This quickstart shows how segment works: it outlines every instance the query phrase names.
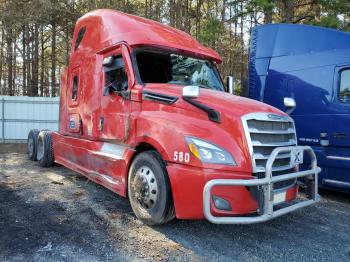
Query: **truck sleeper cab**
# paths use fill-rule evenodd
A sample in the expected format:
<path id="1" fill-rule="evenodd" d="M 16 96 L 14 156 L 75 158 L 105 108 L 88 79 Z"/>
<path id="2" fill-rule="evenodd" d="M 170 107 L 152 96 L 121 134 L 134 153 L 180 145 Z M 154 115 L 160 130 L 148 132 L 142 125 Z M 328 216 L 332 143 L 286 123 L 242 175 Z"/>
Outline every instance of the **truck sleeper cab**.
<path id="1" fill-rule="evenodd" d="M 50 166 L 54 161 L 82 174 L 122 196 L 128 196 L 133 210 L 139 219 L 149 225 L 165 223 L 175 217 L 183 219 L 198 219 L 205 218 L 214 223 L 235 223 L 242 224 L 262 222 L 314 203 L 318 200 L 317 179 L 318 167 L 313 151 L 308 147 L 297 145 L 293 120 L 286 114 L 268 105 L 248 99 L 227 94 L 215 64 L 222 62 L 220 56 L 212 50 L 203 46 L 186 33 L 146 19 L 109 10 L 97 10 L 87 14 L 78 20 L 75 28 L 69 66 L 63 71 L 61 90 L 59 132 L 31 131 L 28 140 L 28 154 L 31 159 L 37 159 L 42 166 Z M 300 202 L 296 201 L 299 189 L 297 179 L 305 176 L 309 182 L 307 197 Z M 312 164 L 308 170 L 297 171 L 304 153 L 310 155 Z"/>
<path id="2" fill-rule="evenodd" d="M 267 103 L 285 111 L 284 98 L 293 98 L 297 105 L 291 116 L 295 121 L 299 144 L 311 146 L 315 153 L 322 171 L 319 177 L 319 187 L 350 193 L 350 50 L 349 46 L 350 34 L 331 29 L 302 25 L 275 24 L 256 27 L 252 32 L 251 50 L 249 64 L 249 97 Z"/>

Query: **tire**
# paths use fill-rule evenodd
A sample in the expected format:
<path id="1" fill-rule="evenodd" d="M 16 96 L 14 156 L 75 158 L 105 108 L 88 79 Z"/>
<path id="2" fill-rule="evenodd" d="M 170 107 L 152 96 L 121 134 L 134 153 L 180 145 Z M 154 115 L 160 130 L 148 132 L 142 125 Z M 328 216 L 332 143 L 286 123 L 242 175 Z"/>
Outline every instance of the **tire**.
<path id="1" fill-rule="evenodd" d="M 129 170 L 128 183 L 128 195 L 131 206 L 137 218 L 147 225 L 156 225 L 163 224 L 173 219 L 175 215 L 173 202 L 170 184 L 164 161 L 162 159 L 160 155 L 155 151 L 147 151 L 141 153 L 135 157 Z"/>
<path id="2" fill-rule="evenodd" d="M 53 165 L 54 161 L 54 156 L 52 140 L 52 132 L 50 131 L 44 130 L 39 133 L 38 137 L 37 146 L 37 159 L 41 167 L 49 167 Z"/>
<path id="3" fill-rule="evenodd" d="M 35 129 L 31 129 L 28 135 L 27 144 L 27 154 L 29 159 L 33 161 L 36 161 L 37 159 L 37 144 L 39 132 L 39 130 Z"/>

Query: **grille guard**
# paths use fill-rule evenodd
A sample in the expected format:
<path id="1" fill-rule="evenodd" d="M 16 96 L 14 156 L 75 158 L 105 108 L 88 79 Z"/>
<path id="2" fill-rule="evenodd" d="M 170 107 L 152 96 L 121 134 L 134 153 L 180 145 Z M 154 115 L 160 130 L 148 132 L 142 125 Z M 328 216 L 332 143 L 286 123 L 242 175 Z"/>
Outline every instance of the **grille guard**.
<path id="1" fill-rule="evenodd" d="M 205 186 L 203 192 L 203 202 L 204 214 L 207 220 L 216 224 L 250 224 L 268 221 L 301 208 L 311 205 L 319 201 L 320 197 L 318 194 L 318 174 L 321 170 L 317 165 L 316 157 L 310 146 L 292 146 L 290 147 L 278 147 L 273 150 L 266 164 L 265 178 L 259 179 L 216 179 L 208 181 Z M 225 217 L 216 217 L 212 215 L 210 210 L 211 200 L 211 189 L 215 186 L 261 186 L 263 190 L 263 209 L 260 215 L 249 217 L 245 216 Z M 302 201 L 274 211 L 274 195 L 273 184 L 277 182 L 292 179 L 302 178 L 303 177 L 307 177 L 312 180 L 314 189 L 309 191 L 312 193 L 310 198 Z M 311 169 L 277 176 L 272 176 L 272 166 L 277 156 L 281 153 L 291 152 L 295 147 L 310 155 L 311 162 Z"/>

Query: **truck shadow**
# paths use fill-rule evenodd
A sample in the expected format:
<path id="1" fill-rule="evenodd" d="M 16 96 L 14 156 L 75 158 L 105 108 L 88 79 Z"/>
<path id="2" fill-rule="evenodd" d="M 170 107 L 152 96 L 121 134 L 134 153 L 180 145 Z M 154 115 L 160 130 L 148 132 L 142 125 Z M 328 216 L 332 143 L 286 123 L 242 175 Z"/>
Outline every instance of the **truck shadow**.
<path id="1" fill-rule="evenodd" d="M 326 189 L 319 189 L 319 194 L 320 194 L 322 198 L 331 200 L 343 203 L 350 203 L 350 193 L 340 192 L 330 190 Z"/>
<path id="2" fill-rule="evenodd" d="M 109 214 L 106 223 L 110 223 L 109 236 L 116 229 L 120 231 L 120 220 L 122 220 L 123 231 L 127 237 L 122 240 L 124 249 L 130 244 L 130 237 L 135 241 L 145 242 L 144 237 L 151 239 L 157 238 L 157 234 L 161 234 L 166 242 L 177 244 L 178 251 L 170 253 L 175 257 L 179 252 L 193 254 L 198 258 L 215 258 L 223 260 L 234 257 L 238 260 L 249 260 L 255 257 L 259 260 L 282 259 L 300 259 L 300 252 L 316 258 L 321 258 L 323 253 L 337 250 L 339 258 L 350 259 L 350 247 L 349 243 L 350 225 L 346 222 L 350 217 L 350 208 L 349 199 L 344 195 L 337 201 L 323 201 L 314 206 L 309 207 L 266 223 L 251 225 L 216 225 L 204 220 L 175 220 L 165 225 L 150 227 L 141 224 L 135 217 L 127 199 L 117 196 L 101 186 L 91 183 L 91 187 L 104 192 L 101 203 L 102 208 Z M 169 246 L 164 243 L 153 246 L 148 243 L 149 247 L 160 252 Z M 339 193 L 327 192 L 337 200 Z M 113 213 L 118 213 L 118 217 L 112 217 Z M 139 233 L 132 232 L 136 228 Z M 348 249 L 343 249 L 344 245 L 348 246 Z M 89 188 L 88 192 L 93 193 Z"/>
<path id="3" fill-rule="evenodd" d="M 266 223 L 251 225 L 215 225 L 205 221 L 184 221 L 178 220 L 171 223 L 155 229 L 161 232 L 174 241 L 180 243 L 187 248 L 191 249 L 196 253 L 202 256 L 215 256 L 222 259 L 226 257 L 234 257 L 238 260 L 249 260 L 252 258 L 259 258 L 259 260 L 296 260 L 300 259 L 300 253 L 307 257 L 320 258 L 324 258 L 322 254 L 335 252 L 336 249 L 340 258 L 345 260 L 350 258 L 350 248 L 349 241 L 350 227 L 347 222 L 350 217 L 350 207 L 347 203 L 347 209 L 337 212 L 340 205 L 325 205 L 321 203 L 317 206 L 307 208 Z"/>
<path id="4" fill-rule="evenodd" d="M 0 260 L 5 261 L 9 259 L 32 261 L 47 259 L 52 260 L 67 260 L 67 256 L 71 259 L 82 259 L 87 261 L 94 260 L 92 261 L 108 259 L 108 254 L 114 253 L 114 247 L 107 245 L 98 245 L 106 242 L 105 237 L 108 233 L 108 224 L 106 224 L 104 219 L 94 212 L 93 208 L 80 204 L 78 210 L 70 211 L 71 208 L 60 201 L 53 200 L 37 201 L 33 201 L 29 200 L 21 194 L 22 189 L 13 189 L 11 185 L 1 182 L 0 187 Z M 124 257 L 121 252 L 113 255 L 116 259 Z"/>

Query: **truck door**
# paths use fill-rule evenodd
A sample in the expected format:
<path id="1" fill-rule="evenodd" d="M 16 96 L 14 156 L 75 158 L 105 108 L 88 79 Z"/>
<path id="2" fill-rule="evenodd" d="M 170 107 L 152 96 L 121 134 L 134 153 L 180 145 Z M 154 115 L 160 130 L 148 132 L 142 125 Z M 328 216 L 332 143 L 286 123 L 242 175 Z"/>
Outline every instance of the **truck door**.
<path id="1" fill-rule="evenodd" d="M 332 119 L 332 128 L 331 145 L 342 147 L 346 147 L 350 148 L 350 67 L 346 68 L 337 68 L 336 73 L 336 79 L 334 84 L 335 88 L 335 98 L 334 109 Z"/>
<path id="2" fill-rule="evenodd" d="M 101 139 L 106 140 L 113 140 L 123 142 L 129 137 L 130 116 L 131 102 L 128 97 L 130 93 L 130 89 L 132 85 L 132 81 L 133 77 L 131 67 L 129 54 L 126 47 L 121 46 L 110 52 L 104 55 L 102 69 L 104 72 L 104 78 L 101 92 L 102 92 L 100 104 L 100 113 L 98 127 Z"/>
<path id="3" fill-rule="evenodd" d="M 286 109 L 283 103 L 285 97 L 295 98 L 296 103 L 296 108 L 291 114 L 295 122 L 298 138 L 298 143 L 314 146 L 320 146 L 320 133 L 328 134 L 331 123 L 331 118 L 329 111 L 331 106 L 333 78 L 334 67 L 324 67 L 322 68 L 310 68 L 287 73 L 285 72 L 280 73 L 274 72 L 268 75 L 265 89 L 264 102 L 272 105 L 286 112 Z"/>
<path id="4" fill-rule="evenodd" d="M 350 188 L 350 112 L 350 66 L 345 67 L 336 67 L 334 81 L 334 103 L 332 107 L 331 117 L 332 121 L 330 136 L 330 145 L 327 157 L 330 168 L 330 172 L 332 175 L 332 180 L 339 181 L 339 186 L 342 187 Z"/>

